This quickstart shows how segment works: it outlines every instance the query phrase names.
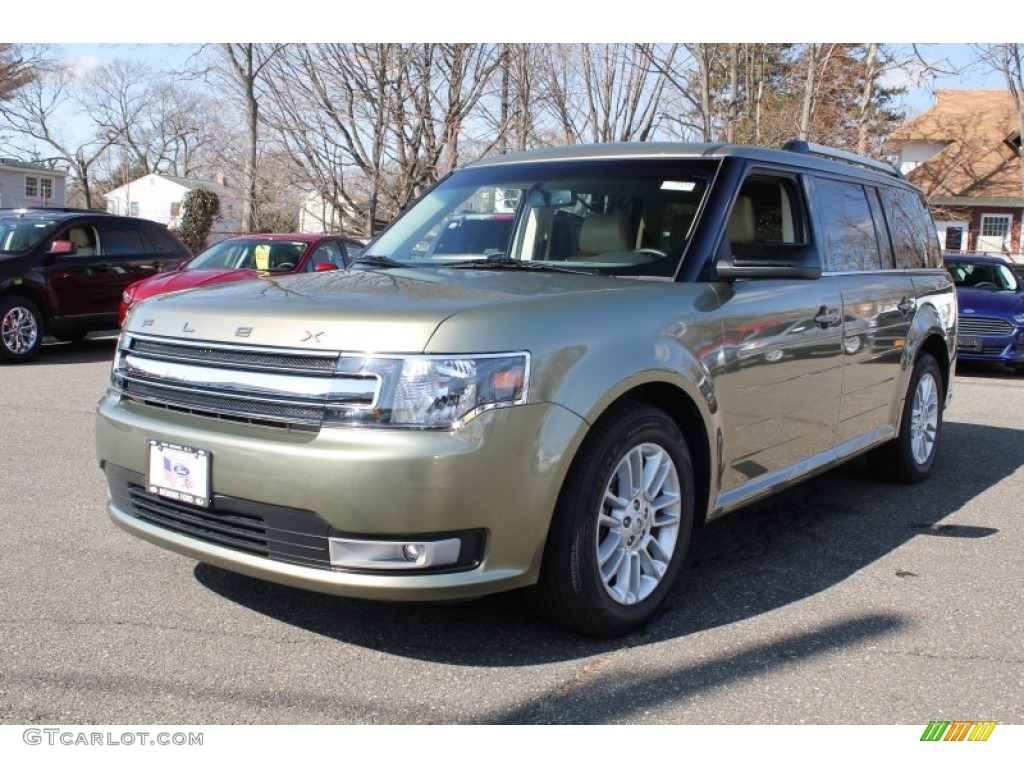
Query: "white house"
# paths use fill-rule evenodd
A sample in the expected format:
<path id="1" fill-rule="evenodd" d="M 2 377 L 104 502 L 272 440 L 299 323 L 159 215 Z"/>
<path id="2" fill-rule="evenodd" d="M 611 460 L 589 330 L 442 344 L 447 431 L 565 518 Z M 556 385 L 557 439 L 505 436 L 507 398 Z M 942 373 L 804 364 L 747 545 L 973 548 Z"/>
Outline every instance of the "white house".
<path id="1" fill-rule="evenodd" d="M 220 236 L 240 232 L 241 205 L 237 195 L 226 183 L 222 175 L 213 181 L 161 175 L 152 173 L 121 186 L 105 194 L 108 213 L 149 219 L 171 227 L 180 226 L 183 199 L 190 190 L 203 188 L 216 193 L 220 201 L 220 216 L 213 224 L 211 234 Z"/>
<path id="2" fill-rule="evenodd" d="M 340 202 L 338 206 L 332 205 L 329 199 L 315 190 L 308 193 L 299 212 L 297 232 L 308 234 L 329 234 L 336 233 L 355 234 L 357 230 L 355 225 L 361 220 L 353 209 L 344 202 Z"/>
<path id="3" fill-rule="evenodd" d="M 7 158 L 0 158 L 0 207 L 14 208 L 27 207 L 66 207 L 66 172 L 52 169 L 38 164 L 23 162 Z"/>

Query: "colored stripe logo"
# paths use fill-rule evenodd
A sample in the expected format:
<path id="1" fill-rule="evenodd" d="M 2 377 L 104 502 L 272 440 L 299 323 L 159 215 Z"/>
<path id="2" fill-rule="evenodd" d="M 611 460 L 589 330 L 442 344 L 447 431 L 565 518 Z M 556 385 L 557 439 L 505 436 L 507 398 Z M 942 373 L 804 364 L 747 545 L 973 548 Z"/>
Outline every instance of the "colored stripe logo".
<path id="1" fill-rule="evenodd" d="M 987 741 L 998 721 L 930 721 L 921 737 L 920 741 Z"/>

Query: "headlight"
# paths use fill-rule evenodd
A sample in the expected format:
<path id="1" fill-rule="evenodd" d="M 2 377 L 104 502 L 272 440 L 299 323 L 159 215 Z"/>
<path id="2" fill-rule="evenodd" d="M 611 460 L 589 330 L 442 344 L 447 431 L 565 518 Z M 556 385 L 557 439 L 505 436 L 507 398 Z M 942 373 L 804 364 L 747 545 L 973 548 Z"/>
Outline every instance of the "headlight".
<path id="1" fill-rule="evenodd" d="M 526 403 L 529 372 L 529 353 L 521 352 L 512 354 L 461 356 L 438 356 L 428 355 L 395 357 L 341 356 L 337 373 L 345 377 L 379 379 L 378 396 L 372 405 L 337 405 L 329 408 L 325 420 L 326 424 L 448 429 L 464 425 L 486 410 Z"/>
<path id="2" fill-rule="evenodd" d="M 1011 316 L 1014 322 L 1019 325 L 1024 325 L 1024 313 L 1020 313 L 1022 314 L 1018 314 Z"/>

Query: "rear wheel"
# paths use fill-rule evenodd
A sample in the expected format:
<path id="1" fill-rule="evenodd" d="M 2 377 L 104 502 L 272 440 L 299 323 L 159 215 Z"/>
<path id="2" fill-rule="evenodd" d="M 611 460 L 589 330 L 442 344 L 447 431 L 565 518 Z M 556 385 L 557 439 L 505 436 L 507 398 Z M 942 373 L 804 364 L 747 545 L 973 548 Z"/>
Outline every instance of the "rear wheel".
<path id="1" fill-rule="evenodd" d="M 942 410 L 944 401 L 943 380 L 936 359 L 928 354 L 922 354 L 916 364 L 910 380 L 899 432 L 896 439 L 873 451 L 869 456 L 872 467 L 880 476 L 896 482 L 913 483 L 921 481 L 928 475 L 935 460 L 942 423 Z"/>
<path id="2" fill-rule="evenodd" d="M 0 359 L 14 363 L 26 362 L 37 354 L 41 345 L 43 333 L 42 317 L 35 303 L 28 299 L 20 296 L 10 296 L 0 299 Z"/>
<path id="3" fill-rule="evenodd" d="M 540 579 L 532 593 L 533 606 L 547 619 L 575 631 L 598 637 L 619 636 L 650 621 L 667 594 L 686 557 L 693 526 L 693 470 L 689 452 L 680 429 L 663 411 L 641 404 L 628 404 L 615 409 L 599 422 L 580 451 L 563 488 L 547 542 Z"/>

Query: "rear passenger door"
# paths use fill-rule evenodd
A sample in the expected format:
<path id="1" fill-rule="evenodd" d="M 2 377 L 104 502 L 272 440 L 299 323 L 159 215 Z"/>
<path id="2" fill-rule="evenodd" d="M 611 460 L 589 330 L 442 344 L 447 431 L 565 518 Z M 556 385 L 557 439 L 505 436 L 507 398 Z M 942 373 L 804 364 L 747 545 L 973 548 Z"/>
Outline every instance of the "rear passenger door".
<path id="1" fill-rule="evenodd" d="M 840 454 L 851 453 L 885 435 L 895 422 L 901 396 L 905 347 L 916 305 L 914 284 L 909 275 L 895 269 L 887 222 L 883 212 L 880 188 L 854 180 L 816 176 L 810 179 L 826 277 L 837 285 L 842 296 L 843 314 L 842 352 L 844 364 L 837 430 L 837 449 Z"/>
<path id="2" fill-rule="evenodd" d="M 724 423 L 723 448 L 722 505 L 727 506 L 749 499 L 787 479 L 801 463 L 800 471 L 828 461 L 835 443 L 837 407 L 842 385 L 842 302 L 838 284 L 827 279 L 735 279 L 722 293 L 723 341 L 716 372 L 716 395 Z M 786 264 L 800 262 L 815 248 L 802 185 L 798 176 L 764 171 L 747 175 L 729 215 L 721 255 L 740 260 Z"/>

